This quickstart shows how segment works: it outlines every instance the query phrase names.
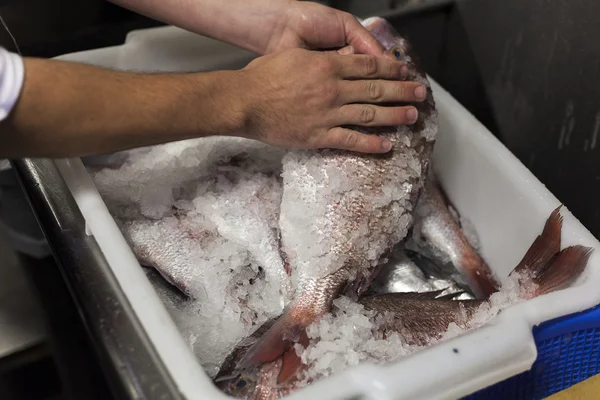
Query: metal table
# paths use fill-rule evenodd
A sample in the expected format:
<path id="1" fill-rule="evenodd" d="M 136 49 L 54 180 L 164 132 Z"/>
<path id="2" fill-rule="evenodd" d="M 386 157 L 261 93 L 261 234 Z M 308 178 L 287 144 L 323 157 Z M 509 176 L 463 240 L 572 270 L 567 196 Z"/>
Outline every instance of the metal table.
<path id="1" fill-rule="evenodd" d="M 85 234 L 85 222 L 55 163 L 50 160 L 22 160 L 12 162 L 29 202 L 44 233 L 62 274 L 77 305 L 82 319 L 93 343 L 114 397 L 120 399 L 182 399 L 147 337 L 93 238 Z"/>

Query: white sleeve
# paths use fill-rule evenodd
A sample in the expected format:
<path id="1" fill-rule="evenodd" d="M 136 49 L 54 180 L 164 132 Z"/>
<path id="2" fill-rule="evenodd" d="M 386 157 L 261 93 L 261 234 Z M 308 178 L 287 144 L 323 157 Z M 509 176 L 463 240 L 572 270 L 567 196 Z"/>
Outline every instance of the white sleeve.
<path id="1" fill-rule="evenodd" d="M 15 53 L 10 52 L 0 46 L 0 121 L 5 119 L 11 112 L 19 97 L 23 85 L 24 75 L 24 67 L 22 57 Z"/>

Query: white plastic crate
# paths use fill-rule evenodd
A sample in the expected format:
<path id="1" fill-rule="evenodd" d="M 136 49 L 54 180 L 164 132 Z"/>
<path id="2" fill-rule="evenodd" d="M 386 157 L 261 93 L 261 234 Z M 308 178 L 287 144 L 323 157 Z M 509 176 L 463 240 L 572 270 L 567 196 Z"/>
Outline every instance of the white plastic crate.
<path id="1" fill-rule="evenodd" d="M 354 367 L 293 394 L 288 399 L 345 399 L 360 395 L 365 399 L 455 399 L 528 369 L 536 358 L 536 350 L 531 331 L 532 326 L 557 317 L 586 309 L 600 303 L 600 243 L 563 207 L 563 246 L 579 244 L 595 248 L 586 273 L 575 286 L 509 308 L 486 326 L 407 357 L 392 365 L 380 366 L 365 364 Z M 504 278 L 519 261 L 532 241 L 541 231 L 546 219 L 559 202 L 491 133 L 439 85 L 431 81 L 440 119 L 440 130 L 434 157 L 435 169 L 449 197 L 461 213 L 473 222 L 481 238 L 483 255 L 500 277 Z M 79 159 L 59 160 L 58 165 L 86 220 L 89 233 L 94 236 L 143 326 L 182 393 L 189 399 L 227 399 L 212 383 L 188 348 L 120 232 Z M 131 32 L 124 45 L 66 55 L 58 58 L 118 69 L 144 71 L 198 71 L 241 67 L 253 58 L 251 53 L 172 27 Z"/>

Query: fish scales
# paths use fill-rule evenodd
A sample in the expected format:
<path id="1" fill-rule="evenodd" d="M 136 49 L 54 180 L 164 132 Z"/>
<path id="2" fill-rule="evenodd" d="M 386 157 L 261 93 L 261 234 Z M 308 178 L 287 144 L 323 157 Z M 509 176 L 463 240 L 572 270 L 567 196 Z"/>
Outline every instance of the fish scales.
<path id="1" fill-rule="evenodd" d="M 450 323 L 454 323 L 464 330 L 468 329 L 473 316 L 485 300 L 462 300 L 418 299 L 405 298 L 402 293 L 363 297 L 359 302 L 364 305 L 366 309 L 386 313 L 392 317 L 388 322 L 379 327 L 380 332 L 399 332 L 409 345 L 427 346 L 433 339 L 439 339 L 447 329 Z"/>
<path id="2" fill-rule="evenodd" d="M 281 248 L 292 270 L 292 285 L 295 290 L 294 299 L 281 318 L 240 363 L 240 369 L 273 360 L 283 353 L 306 326 L 331 309 L 332 302 L 348 283 L 368 277 L 372 269 L 378 265 L 382 256 L 407 235 L 412 219 L 412 213 L 427 173 L 437 133 L 437 114 L 430 85 L 424 72 L 419 69 L 408 44 L 385 19 L 373 18 L 365 21 L 365 25 L 386 48 L 400 60 L 405 62 L 409 70 L 408 80 L 422 82 L 429 92 L 425 101 L 415 105 L 419 112 L 418 121 L 410 126 L 371 128 L 353 127 L 362 132 L 387 137 L 393 145 L 388 154 L 361 154 L 337 149 L 304 150 L 290 151 L 283 159 L 283 191 L 280 215 Z"/>

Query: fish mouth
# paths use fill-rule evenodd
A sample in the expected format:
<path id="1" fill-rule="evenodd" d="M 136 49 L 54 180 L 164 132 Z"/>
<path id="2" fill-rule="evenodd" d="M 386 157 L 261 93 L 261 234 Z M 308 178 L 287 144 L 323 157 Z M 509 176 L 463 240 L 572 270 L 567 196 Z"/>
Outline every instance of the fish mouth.
<path id="1" fill-rule="evenodd" d="M 365 19 L 361 22 L 364 27 L 369 30 L 371 30 L 380 25 L 386 22 L 386 20 L 380 17 L 374 16 Z"/>
<path id="2" fill-rule="evenodd" d="M 403 39 L 391 23 L 387 19 L 379 17 L 370 17 L 362 21 L 362 24 L 385 49 L 387 53 L 392 54 L 398 61 L 410 62 L 410 58 L 408 55 L 410 48 L 408 41 Z"/>

